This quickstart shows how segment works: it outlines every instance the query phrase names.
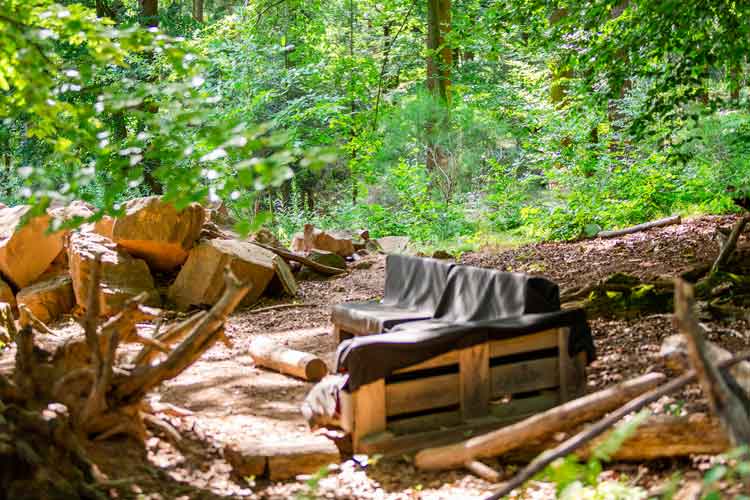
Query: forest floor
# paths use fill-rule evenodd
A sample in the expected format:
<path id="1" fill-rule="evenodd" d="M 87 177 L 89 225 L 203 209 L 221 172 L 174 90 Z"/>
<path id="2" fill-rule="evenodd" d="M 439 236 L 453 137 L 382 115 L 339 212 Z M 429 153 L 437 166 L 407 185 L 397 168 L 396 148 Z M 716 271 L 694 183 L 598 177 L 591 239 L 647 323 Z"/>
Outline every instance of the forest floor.
<path id="1" fill-rule="evenodd" d="M 239 439 L 263 442 L 308 442 L 324 438 L 310 432 L 298 409 L 312 384 L 254 367 L 246 349 L 254 337 L 261 334 L 289 347 L 319 354 L 331 366 L 335 349 L 329 326 L 330 306 L 345 301 L 377 299 L 383 291 L 385 257 L 372 255 L 357 263 L 350 274 L 326 280 L 301 282 L 298 300 L 314 306 L 255 313 L 248 309 L 236 311 L 225 328 L 233 346 L 216 345 L 188 370 L 162 387 L 156 398 L 192 411 L 193 415 L 168 418 L 186 439 L 180 450 L 167 441 L 153 436 L 144 446 L 126 439 L 95 443 L 88 452 L 112 479 L 129 479 L 111 492 L 116 498 L 167 499 L 261 498 L 266 499 L 310 498 L 362 499 L 377 498 L 400 499 L 482 498 L 492 492 L 494 486 L 463 471 L 424 473 L 415 469 L 406 457 L 362 464 L 348 456 L 312 489 L 301 479 L 283 482 L 233 477 L 229 464 L 221 457 L 224 446 Z M 733 217 L 706 217 L 686 221 L 682 224 L 607 240 L 532 244 L 501 251 L 468 253 L 460 259 L 465 264 L 544 275 L 559 283 L 562 290 L 589 284 L 618 271 L 646 278 L 676 276 L 682 272 L 712 262 L 719 248 L 713 237 L 717 225 L 731 225 Z M 630 319 L 591 319 L 598 357 L 589 370 L 589 391 L 593 391 L 651 370 L 662 370 L 658 355 L 662 339 L 675 332 L 668 313 Z M 625 477 L 656 495 L 678 471 L 682 482 L 698 481 L 710 463 L 709 456 L 678 460 L 664 460 L 641 464 L 610 464 L 604 474 L 608 477 Z M 706 322 L 709 338 L 735 353 L 750 345 L 750 326 L 746 321 Z M 651 407 L 656 412 L 682 412 L 706 409 L 696 385 L 662 400 Z M 520 498 L 555 498 L 551 484 L 532 482 Z M 510 477 L 518 465 L 488 462 Z M 71 321 L 56 326 L 63 331 L 73 331 L 77 326 Z M 743 236 L 739 247 L 750 246 Z M 281 301 L 268 301 L 262 305 L 272 305 Z"/>

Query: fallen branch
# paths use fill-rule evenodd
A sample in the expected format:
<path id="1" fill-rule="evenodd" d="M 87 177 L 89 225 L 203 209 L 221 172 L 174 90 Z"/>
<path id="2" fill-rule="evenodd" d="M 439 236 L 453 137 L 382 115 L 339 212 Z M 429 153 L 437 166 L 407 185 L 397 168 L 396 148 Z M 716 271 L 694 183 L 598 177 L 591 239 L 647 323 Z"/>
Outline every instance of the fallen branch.
<path id="1" fill-rule="evenodd" d="M 722 246 L 718 256 L 711 268 L 710 274 L 715 274 L 721 267 L 727 263 L 731 255 L 735 250 L 738 239 L 748 222 L 750 222 L 750 215 L 745 215 L 737 220 L 729 236 L 726 241 Z"/>
<path id="2" fill-rule="evenodd" d="M 34 314 L 29 307 L 24 304 L 19 304 L 19 323 L 23 327 L 29 324 L 40 332 L 51 335 L 57 335 L 57 333 L 52 330 Z"/>
<path id="3" fill-rule="evenodd" d="M 605 231 L 601 231 L 595 235 L 600 238 L 611 238 L 630 234 L 654 228 L 677 224 L 681 224 L 681 217 L 677 215 L 637 225 L 627 228 L 619 230 Z"/>
<path id="4" fill-rule="evenodd" d="M 571 401 L 501 429 L 452 445 L 422 450 L 415 456 L 415 464 L 419 469 L 434 470 L 460 467 L 479 458 L 495 457 L 521 446 L 533 440 L 540 440 L 559 432 L 573 428 L 581 423 L 597 418 L 615 409 L 635 397 L 665 382 L 666 376 L 659 373 L 649 373 L 639 377 Z"/>
<path id="5" fill-rule="evenodd" d="M 698 380 L 707 399 L 712 409 L 721 422 L 734 445 L 750 443 L 750 418 L 745 407 L 739 397 L 731 391 L 719 370 L 709 361 L 703 330 L 693 313 L 694 300 L 693 287 L 683 280 L 677 279 L 675 283 L 675 311 L 674 320 L 675 324 L 685 337 L 688 345 L 688 351 L 691 363 L 698 376 Z"/>
<path id="6" fill-rule="evenodd" d="M 639 410 L 662 397 L 696 381 L 697 377 L 695 370 L 690 371 L 668 382 L 662 386 L 632 400 L 594 424 L 552 449 L 545 451 L 529 464 L 494 494 L 484 500 L 498 500 L 523 484 L 558 458 L 568 455 L 602 434 L 624 417 L 631 413 Z M 750 359 L 750 352 L 744 352 L 719 364 L 719 368 L 728 368 L 739 362 Z"/>
<path id="7" fill-rule="evenodd" d="M 336 275 L 346 273 L 348 270 L 328 266 L 321 264 L 296 253 L 283 249 L 257 242 L 253 242 L 254 244 L 273 252 L 288 261 L 296 261 L 326 275 Z"/>
<path id="8" fill-rule="evenodd" d="M 258 314 L 276 310 L 291 308 L 319 307 L 319 304 L 305 303 L 292 303 L 288 304 L 281 304 L 248 310 L 245 314 Z"/>

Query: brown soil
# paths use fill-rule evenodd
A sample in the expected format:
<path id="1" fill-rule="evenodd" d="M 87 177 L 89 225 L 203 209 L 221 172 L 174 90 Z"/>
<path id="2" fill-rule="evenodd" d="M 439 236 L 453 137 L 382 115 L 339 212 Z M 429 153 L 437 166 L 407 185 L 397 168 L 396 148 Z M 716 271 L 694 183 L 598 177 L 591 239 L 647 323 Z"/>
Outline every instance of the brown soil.
<path id="1" fill-rule="evenodd" d="M 303 442 L 320 438 L 310 432 L 298 409 L 311 384 L 255 367 L 246 351 L 254 336 L 265 335 L 286 346 L 320 355 L 331 366 L 335 349 L 328 322 L 330 307 L 339 302 L 376 299 L 383 291 L 385 258 L 371 255 L 352 268 L 352 272 L 341 277 L 300 283 L 299 300 L 315 307 L 284 309 L 257 314 L 249 310 L 236 311 L 226 328 L 232 347 L 218 344 L 183 374 L 164 386 L 154 398 L 193 411 L 192 415 L 180 417 L 162 415 L 185 436 L 178 448 L 162 437 L 151 437 L 145 446 L 128 440 L 115 440 L 88 446 L 91 454 L 113 481 L 111 492 L 112 498 L 171 499 L 255 498 L 271 499 L 304 498 L 377 498 L 402 499 L 483 498 L 493 491 L 492 485 L 463 471 L 427 473 L 416 471 L 407 458 L 369 463 L 347 457 L 312 489 L 303 479 L 275 483 L 260 479 L 234 477 L 220 450 L 238 438 L 265 441 Z M 590 283 L 615 272 L 625 272 L 644 278 L 675 275 L 700 265 L 709 264 L 717 253 L 717 244 L 712 239 L 717 224 L 730 225 L 733 217 L 703 217 L 674 226 L 613 239 L 528 245 L 498 253 L 473 253 L 462 255 L 462 263 L 544 275 L 558 282 L 563 290 Z M 589 386 L 592 391 L 659 367 L 658 352 L 662 339 L 674 332 L 668 314 L 629 320 L 595 319 L 591 322 L 599 357 L 591 366 Z M 654 494 L 679 470 L 683 482 L 699 478 L 709 461 L 704 457 L 689 459 L 638 464 L 614 464 L 604 473 L 610 476 L 626 475 Z M 748 347 L 750 328 L 745 321 L 723 322 L 709 322 L 710 338 L 734 352 Z M 654 411 L 706 410 L 696 386 L 654 404 Z M 523 498 L 555 498 L 553 486 L 533 481 Z M 78 328 L 70 321 L 55 326 L 66 334 Z M 518 466 L 489 462 L 508 475 Z M 0 356 L 0 366 L 7 366 L 10 350 Z M 260 306 L 284 302 L 270 299 Z"/>

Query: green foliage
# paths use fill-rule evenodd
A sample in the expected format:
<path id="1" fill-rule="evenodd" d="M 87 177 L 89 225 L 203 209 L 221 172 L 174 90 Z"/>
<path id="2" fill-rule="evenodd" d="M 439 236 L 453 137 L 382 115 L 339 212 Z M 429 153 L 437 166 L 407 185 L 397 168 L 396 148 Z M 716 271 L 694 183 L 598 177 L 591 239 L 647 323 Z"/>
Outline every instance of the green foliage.
<path id="1" fill-rule="evenodd" d="M 746 484 L 748 476 L 750 478 L 750 453 L 747 446 L 740 446 L 730 451 L 718 459 L 717 464 L 707 471 L 703 478 L 704 491 L 707 493 L 703 496 L 703 500 L 718 500 L 724 498 L 723 494 L 719 489 L 721 482 L 725 487 L 741 483 Z M 734 497 L 737 500 L 745 500 L 749 497 L 745 495 L 738 495 Z"/>
<path id="2" fill-rule="evenodd" d="M 647 498 L 647 494 L 642 488 L 630 486 L 618 481 L 600 481 L 599 477 L 602 471 L 602 462 L 608 462 L 610 458 L 620 447 L 624 441 L 634 433 L 639 425 L 649 416 L 649 412 L 644 410 L 619 425 L 610 433 L 606 439 L 593 450 L 592 456 L 587 462 L 583 463 L 576 457 L 572 455 L 560 459 L 549 466 L 541 473 L 541 477 L 545 480 L 553 482 L 557 488 L 559 498 L 568 500 L 579 499 L 601 500 L 612 498 L 627 500 L 639 500 Z"/>
<path id="3" fill-rule="evenodd" d="M 222 198 L 240 216 L 245 230 L 273 211 L 275 231 L 285 239 L 307 222 L 334 229 L 368 228 L 375 235 L 406 235 L 429 246 L 443 241 L 457 246 L 495 238 L 570 239 L 675 213 L 729 212 L 735 209 L 730 196 L 749 192 L 750 130 L 745 82 L 750 6 L 735 2 L 677 2 L 600 0 L 483 2 L 479 0 L 453 1 L 451 29 L 444 42 L 453 52 L 449 106 L 426 90 L 425 4 L 408 0 L 206 2 L 206 24 L 192 19 L 190 2 L 159 1 L 159 30 L 137 28 L 144 19 L 136 0 L 64 2 L 0 0 L 0 160 L 0 200 L 7 203 L 38 202 L 41 208 L 54 199 L 82 198 L 107 211 L 116 211 L 124 199 L 160 191 L 178 202 Z M 104 5 L 109 19 L 98 19 L 91 8 Z"/>

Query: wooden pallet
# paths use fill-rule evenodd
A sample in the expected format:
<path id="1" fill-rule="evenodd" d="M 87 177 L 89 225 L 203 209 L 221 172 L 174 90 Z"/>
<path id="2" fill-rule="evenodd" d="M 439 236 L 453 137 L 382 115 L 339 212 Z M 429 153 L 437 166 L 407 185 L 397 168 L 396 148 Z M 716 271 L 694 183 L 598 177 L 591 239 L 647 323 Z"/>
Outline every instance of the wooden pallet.
<path id="1" fill-rule="evenodd" d="M 464 439 L 472 434 L 507 425 L 576 397 L 585 391 L 585 352 L 572 359 L 568 354 L 569 328 L 548 330 L 512 339 L 491 341 L 468 348 L 452 351 L 397 371 L 387 377 L 363 386 L 352 394 L 342 393 L 342 425 L 352 436 L 354 451 L 358 453 L 397 454 Z"/>

